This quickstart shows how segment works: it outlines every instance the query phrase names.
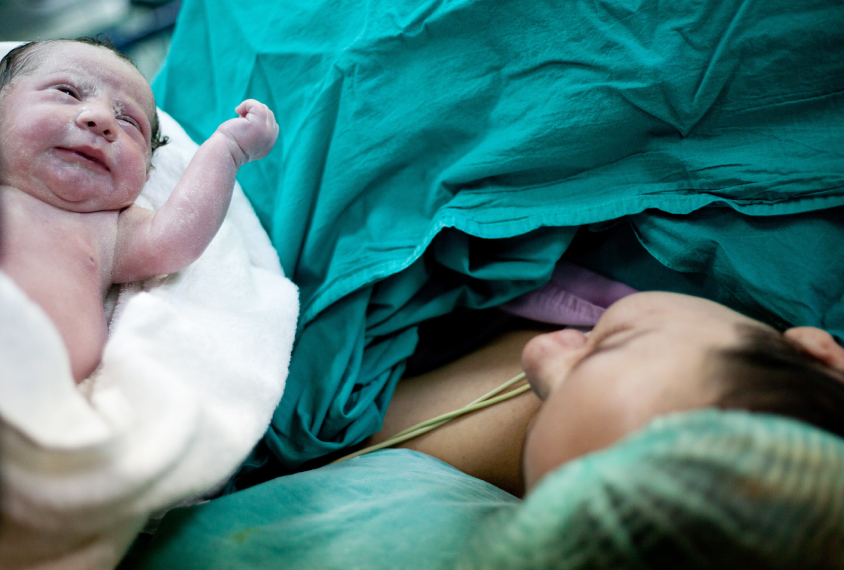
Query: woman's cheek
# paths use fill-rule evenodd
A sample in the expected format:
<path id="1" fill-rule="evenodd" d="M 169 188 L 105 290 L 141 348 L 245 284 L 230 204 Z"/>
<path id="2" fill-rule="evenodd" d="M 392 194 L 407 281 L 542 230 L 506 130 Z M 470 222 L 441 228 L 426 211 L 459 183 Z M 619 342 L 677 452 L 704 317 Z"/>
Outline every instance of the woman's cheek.
<path id="1" fill-rule="evenodd" d="M 566 425 L 571 418 L 565 409 L 561 409 L 559 398 L 549 397 L 542 406 L 532 422 L 526 438 L 523 467 L 526 485 L 528 490 L 541 480 L 546 474 L 571 458 L 568 439 L 571 434 L 571 426 Z"/>

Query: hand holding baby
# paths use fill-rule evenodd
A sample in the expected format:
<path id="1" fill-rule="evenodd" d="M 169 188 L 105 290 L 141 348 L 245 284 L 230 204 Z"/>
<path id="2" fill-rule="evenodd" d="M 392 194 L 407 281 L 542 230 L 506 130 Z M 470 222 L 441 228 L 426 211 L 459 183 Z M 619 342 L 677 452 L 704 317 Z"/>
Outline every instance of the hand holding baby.
<path id="1" fill-rule="evenodd" d="M 235 110 L 239 117 L 226 121 L 219 126 L 217 131 L 228 139 L 234 160 L 238 167 L 248 162 L 260 159 L 266 156 L 274 146 L 279 130 L 272 112 L 267 106 L 253 99 L 249 99 L 242 102 Z"/>

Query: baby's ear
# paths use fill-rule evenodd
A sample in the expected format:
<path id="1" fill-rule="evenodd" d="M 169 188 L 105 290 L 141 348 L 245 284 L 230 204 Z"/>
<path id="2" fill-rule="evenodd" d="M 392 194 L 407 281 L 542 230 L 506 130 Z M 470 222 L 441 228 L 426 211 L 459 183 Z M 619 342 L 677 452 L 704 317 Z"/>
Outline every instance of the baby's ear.
<path id="1" fill-rule="evenodd" d="M 798 344 L 807 352 L 816 358 L 829 366 L 838 370 L 844 373 L 844 348 L 837 344 L 833 337 L 827 332 L 821 329 L 814 327 L 795 327 L 785 331 L 784 336 L 788 339 Z"/>

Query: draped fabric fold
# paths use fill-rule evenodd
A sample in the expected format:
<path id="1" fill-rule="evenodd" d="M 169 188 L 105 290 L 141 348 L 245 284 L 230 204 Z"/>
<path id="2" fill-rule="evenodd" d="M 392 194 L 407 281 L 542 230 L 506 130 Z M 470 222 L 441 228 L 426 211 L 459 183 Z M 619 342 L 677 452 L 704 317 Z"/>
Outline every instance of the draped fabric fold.
<path id="1" fill-rule="evenodd" d="M 266 160 L 245 166 L 239 179 L 278 251 L 285 271 L 300 288 L 302 313 L 286 391 L 266 438 L 268 446 L 288 469 L 361 440 L 378 429 L 391 394 L 416 343 L 415 324 L 458 308 L 494 307 L 544 283 L 579 227 L 628 218 L 640 243 L 668 271 L 706 276 L 714 296 L 738 309 L 764 315 L 777 324 L 821 325 L 844 340 L 843 275 L 841 208 L 844 204 L 844 7 L 836 0 L 795 2 L 617 0 L 526 3 L 518 0 L 395 1 L 185 0 L 166 65 L 153 86 L 160 105 L 180 121 L 196 139 L 206 138 L 245 96 L 270 103 L 281 125 L 280 142 Z"/>

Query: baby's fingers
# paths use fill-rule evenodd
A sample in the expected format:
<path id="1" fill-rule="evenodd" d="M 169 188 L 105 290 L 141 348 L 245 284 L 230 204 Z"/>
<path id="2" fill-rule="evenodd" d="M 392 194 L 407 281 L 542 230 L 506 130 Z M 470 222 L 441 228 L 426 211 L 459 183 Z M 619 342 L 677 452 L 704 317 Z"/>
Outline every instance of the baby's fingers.
<path id="1" fill-rule="evenodd" d="M 244 117 L 248 114 L 249 110 L 256 105 L 260 105 L 260 103 L 253 99 L 243 100 L 236 108 L 235 111 L 239 116 Z"/>
<path id="2" fill-rule="evenodd" d="M 262 121 L 264 127 L 269 133 L 278 134 L 279 128 L 275 120 L 273 112 L 265 105 L 254 99 L 249 99 L 242 102 L 236 109 L 239 116 L 260 124 Z"/>
<path id="3" fill-rule="evenodd" d="M 259 118 L 265 119 L 269 118 L 274 121 L 273 113 L 267 106 L 254 99 L 249 99 L 240 103 L 235 110 L 238 115 L 244 118 L 251 114 Z"/>
<path id="4" fill-rule="evenodd" d="M 238 118 L 228 120 L 220 126 L 219 130 L 237 144 L 238 148 L 242 151 L 246 162 L 262 158 L 268 154 L 276 142 L 279 132 L 279 128 L 272 112 L 267 106 L 253 99 L 244 101 L 235 108 Z"/>

